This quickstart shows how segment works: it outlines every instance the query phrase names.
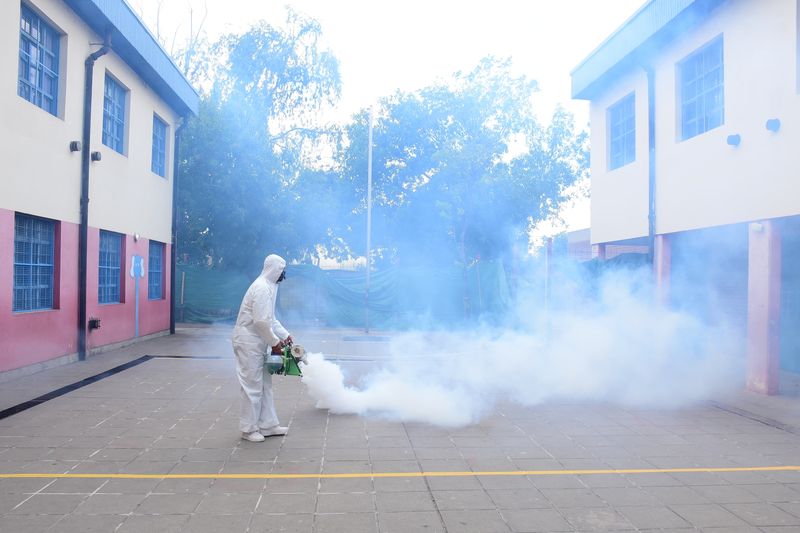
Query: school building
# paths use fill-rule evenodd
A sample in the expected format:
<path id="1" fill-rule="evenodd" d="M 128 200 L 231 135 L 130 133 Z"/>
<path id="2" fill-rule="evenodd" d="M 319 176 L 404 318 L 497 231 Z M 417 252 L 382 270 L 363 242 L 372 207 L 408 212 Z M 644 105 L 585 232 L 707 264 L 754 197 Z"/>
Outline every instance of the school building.
<path id="1" fill-rule="evenodd" d="M 0 144 L 4 158 L 0 189 L 0 380 L 86 357 L 94 351 L 170 331 L 173 252 L 176 135 L 184 120 L 198 110 L 198 95 L 124 0 L 5 0 L 0 3 L 0 89 Z"/>
<path id="2" fill-rule="evenodd" d="M 591 243 L 601 258 L 611 246 L 643 246 L 651 254 L 660 297 L 670 305 L 691 307 L 710 320 L 733 324 L 746 342 L 746 383 L 749 390 L 767 394 L 778 393 L 781 373 L 800 373 L 800 149 L 800 2 L 793 0 L 649 0 L 572 71 L 572 97 L 590 101 L 591 139 Z"/>

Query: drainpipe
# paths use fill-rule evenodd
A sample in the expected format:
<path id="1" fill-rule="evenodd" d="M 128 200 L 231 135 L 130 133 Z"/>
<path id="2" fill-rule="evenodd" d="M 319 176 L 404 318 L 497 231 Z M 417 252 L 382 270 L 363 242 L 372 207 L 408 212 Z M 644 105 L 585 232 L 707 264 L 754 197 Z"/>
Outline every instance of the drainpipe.
<path id="1" fill-rule="evenodd" d="M 93 70 L 94 64 L 97 59 L 109 52 L 110 48 L 110 36 L 107 37 L 102 47 L 88 56 L 85 61 L 85 81 L 82 142 L 80 214 L 78 265 L 78 359 L 83 362 L 86 358 L 87 296 L 87 266 L 88 244 L 88 214 L 89 192 L 90 146 L 90 137 L 91 131 Z"/>
<path id="2" fill-rule="evenodd" d="M 652 66 L 644 67 L 647 76 L 648 98 L 648 178 L 649 185 L 648 190 L 648 249 L 649 263 L 653 265 L 655 238 L 656 210 L 655 202 L 656 200 L 656 141 L 655 118 L 655 72 Z"/>
<path id="3" fill-rule="evenodd" d="M 175 312 L 176 290 L 175 282 L 176 278 L 177 248 L 177 211 L 179 163 L 180 139 L 180 135 L 186 123 L 186 117 L 180 117 L 176 128 L 174 138 L 173 163 L 172 225 L 172 233 L 170 280 L 170 334 L 175 334 Z"/>

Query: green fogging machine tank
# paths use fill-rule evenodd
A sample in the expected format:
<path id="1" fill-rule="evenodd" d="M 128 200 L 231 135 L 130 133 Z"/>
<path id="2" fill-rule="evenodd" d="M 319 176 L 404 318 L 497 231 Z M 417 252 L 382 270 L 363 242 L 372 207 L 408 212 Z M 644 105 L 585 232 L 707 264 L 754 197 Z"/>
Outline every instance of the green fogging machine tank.
<path id="1" fill-rule="evenodd" d="M 273 375 L 275 374 L 293 376 L 303 376 L 299 366 L 299 361 L 304 361 L 305 355 L 305 349 L 299 345 L 284 346 L 281 354 L 267 354 L 265 357 L 265 366 L 269 374 Z"/>

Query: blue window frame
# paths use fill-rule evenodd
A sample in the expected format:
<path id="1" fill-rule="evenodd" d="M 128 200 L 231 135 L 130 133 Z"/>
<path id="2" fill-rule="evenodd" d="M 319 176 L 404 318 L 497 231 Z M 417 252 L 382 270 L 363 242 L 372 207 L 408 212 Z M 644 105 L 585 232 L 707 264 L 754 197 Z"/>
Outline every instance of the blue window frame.
<path id="1" fill-rule="evenodd" d="M 163 290 L 163 274 L 164 256 L 165 244 L 151 240 L 149 244 L 148 273 L 148 298 L 152 300 L 162 299 L 164 297 Z"/>
<path id="2" fill-rule="evenodd" d="M 14 249 L 14 277 L 12 311 L 19 312 L 52 309 L 54 298 L 54 263 L 55 221 L 16 213 L 15 218 Z"/>
<path id="3" fill-rule="evenodd" d="M 630 93 L 609 108 L 608 114 L 609 134 L 609 169 L 619 168 L 635 160 L 635 93 Z"/>
<path id="4" fill-rule="evenodd" d="M 153 120 L 152 154 L 151 167 L 151 171 L 162 177 L 166 177 L 166 153 L 167 127 L 166 123 L 154 115 Z"/>
<path id="5" fill-rule="evenodd" d="M 687 57 L 679 63 L 681 128 L 681 139 L 685 140 L 720 126 L 724 123 L 724 77 L 723 54 L 723 40 L 720 36 Z"/>
<path id="6" fill-rule="evenodd" d="M 98 302 L 101 304 L 120 303 L 122 243 L 122 235 L 117 233 L 100 230 L 98 294 Z"/>
<path id="7" fill-rule="evenodd" d="M 18 78 L 18 95 L 54 115 L 58 114 L 59 56 L 60 34 L 29 8 L 22 4 L 20 22 L 20 42 Z"/>
<path id="8" fill-rule="evenodd" d="M 124 150 L 125 122 L 125 112 L 127 91 L 115 80 L 106 73 L 105 80 L 103 121 L 102 142 L 107 146 L 122 154 Z"/>

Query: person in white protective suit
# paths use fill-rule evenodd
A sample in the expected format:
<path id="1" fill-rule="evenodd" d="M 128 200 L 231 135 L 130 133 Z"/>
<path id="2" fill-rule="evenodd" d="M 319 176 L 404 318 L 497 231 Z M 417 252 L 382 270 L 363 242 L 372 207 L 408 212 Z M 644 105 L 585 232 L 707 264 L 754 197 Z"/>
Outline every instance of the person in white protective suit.
<path id="1" fill-rule="evenodd" d="M 262 273 L 251 285 L 243 298 L 232 337 L 241 396 L 240 427 L 242 438 L 252 442 L 263 442 L 266 436 L 283 435 L 287 433 L 287 427 L 280 426 L 275 410 L 271 376 L 264 367 L 264 357 L 268 350 L 277 350 L 293 341 L 290 334 L 275 317 L 275 308 L 278 286 L 285 276 L 286 261 L 278 255 L 271 254 L 265 258 Z"/>

